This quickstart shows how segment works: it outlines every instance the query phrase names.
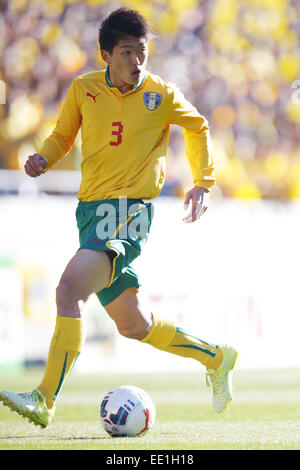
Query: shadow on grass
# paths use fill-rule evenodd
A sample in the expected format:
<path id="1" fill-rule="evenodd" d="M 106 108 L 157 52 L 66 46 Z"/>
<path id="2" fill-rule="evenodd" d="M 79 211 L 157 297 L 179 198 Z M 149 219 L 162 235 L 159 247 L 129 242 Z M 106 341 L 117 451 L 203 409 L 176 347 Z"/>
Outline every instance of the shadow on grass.
<path id="1" fill-rule="evenodd" d="M 123 437 L 89 436 L 69 436 L 47 435 L 30 435 L 26 436 L 22 435 L 7 435 L 5 436 L 0 436 L 0 441 L 11 440 L 38 440 L 61 441 L 72 441 L 76 440 L 80 441 L 89 440 L 97 440 L 105 442 L 103 443 L 115 442 L 119 440 L 124 442 L 127 438 L 130 441 L 134 439 L 142 440 L 144 436 L 128 437 Z M 160 436 L 180 436 L 181 434 L 177 432 L 160 432 Z M 149 438 L 150 434 L 147 434 L 147 438 Z"/>

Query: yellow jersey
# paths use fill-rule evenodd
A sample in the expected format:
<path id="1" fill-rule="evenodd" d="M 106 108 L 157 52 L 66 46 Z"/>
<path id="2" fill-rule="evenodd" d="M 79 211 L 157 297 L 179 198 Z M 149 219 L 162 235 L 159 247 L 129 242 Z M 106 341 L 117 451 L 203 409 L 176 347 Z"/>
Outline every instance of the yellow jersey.
<path id="1" fill-rule="evenodd" d="M 72 81 L 59 115 L 56 126 L 51 135 L 45 140 L 39 153 L 47 159 L 49 169 L 70 150 L 80 127 L 82 144 L 81 182 L 78 194 L 78 200 L 87 201 L 124 197 L 151 200 L 161 192 L 166 177 L 166 158 L 169 139 L 169 129 L 171 124 L 180 125 L 183 129 L 187 157 L 191 169 L 194 185 L 209 189 L 215 184 L 214 166 L 208 122 L 184 96 L 176 85 L 165 81 L 158 76 L 147 72 L 139 84 L 133 89 L 123 95 L 109 80 L 109 67 L 105 70 L 92 72 L 78 76 Z"/>

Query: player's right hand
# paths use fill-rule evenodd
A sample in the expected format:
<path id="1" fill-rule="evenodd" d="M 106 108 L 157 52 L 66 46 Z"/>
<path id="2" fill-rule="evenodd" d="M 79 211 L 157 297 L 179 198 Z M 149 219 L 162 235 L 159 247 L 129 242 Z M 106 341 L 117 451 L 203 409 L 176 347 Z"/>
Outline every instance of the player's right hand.
<path id="1" fill-rule="evenodd" d="M 27 160 L 24 167 L 26 174 L 32 177 L 36 177 L 39 176 L 47 169 L 48 163 L 46 159 L 40 155 L 36 153 L 37 154 L 30 155 Z"/>

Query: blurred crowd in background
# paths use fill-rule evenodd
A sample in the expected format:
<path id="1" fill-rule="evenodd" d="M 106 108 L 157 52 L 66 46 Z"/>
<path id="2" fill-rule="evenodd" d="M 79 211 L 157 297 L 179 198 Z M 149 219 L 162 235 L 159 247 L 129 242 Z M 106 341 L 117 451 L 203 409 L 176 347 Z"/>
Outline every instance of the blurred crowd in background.
<path id="1" fill-rule="evenodd" d="M 102 19 L 113 10 L 123 5 L 135 8 L 143 14 L 157 36 L 150 44 L 149 70 L 167 80 L 177 83 L 185 95 L 209 121 L 212 136 L 217 180 L 214 196 L 238 198 L 245 200 L 261 198 L 287 200 L 300 198 L 300 100 L 295 99 L 300 78 L 300 0 L 131 0 L 126 1 L 76 0 L 0 0 L 0 169 L 18 169 L 23 167 L 28 155 L 38 151 L 43 141 L 52 131 L 56 123 L 57 115 L 71 81 L 77 75 L 106 67 L 99 53 L 98 30 Z M 186 159 L 181 129 L 172 125 L 168 163 L 167 182 L 162 194 L 182 196 L 185 189 L 191 188 L 191 175 Z M 72 150 L 54 169 L 79 170 L 81 158 L 80 132 Z"/>

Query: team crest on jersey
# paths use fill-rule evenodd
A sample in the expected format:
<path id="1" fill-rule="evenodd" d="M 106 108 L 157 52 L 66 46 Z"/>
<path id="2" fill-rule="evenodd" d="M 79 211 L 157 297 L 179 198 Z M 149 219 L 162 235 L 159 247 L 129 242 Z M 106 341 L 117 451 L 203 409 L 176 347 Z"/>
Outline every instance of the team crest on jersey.
<path id="1" fill-rule="evenodd" d="M 162 95 L 158 93 L 154 92 L 147 92 L 145 93 L 144 94 L 144 103 L 147 108 L 151 111 L 157 109 L 160 104 L 162 100 Z"/>

